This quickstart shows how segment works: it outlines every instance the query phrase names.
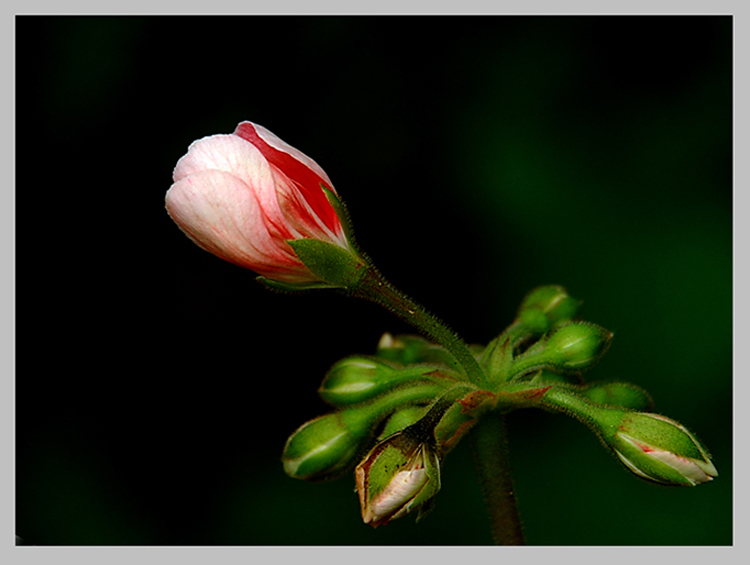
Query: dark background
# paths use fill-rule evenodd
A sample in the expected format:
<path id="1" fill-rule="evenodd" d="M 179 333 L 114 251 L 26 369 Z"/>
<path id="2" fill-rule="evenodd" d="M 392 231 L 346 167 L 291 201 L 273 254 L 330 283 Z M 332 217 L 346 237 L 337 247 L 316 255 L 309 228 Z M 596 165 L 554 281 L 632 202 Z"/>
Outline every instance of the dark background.
<path id="1" fill-rule="evenodd" d="M 467 444 L 447 456 L 436 510 L 418 525 L 411 516 L 376 530 L 362 524 L 352 476 L 328 484 L 310 484 L 285 477 L 279 458 L 285 439 L 297 426 L 327 410 L 315 391 L 330 364 L 351 353 L 372 353 L 381 333 L 410 330 L 377 306 L 324 292 L 290 296 L 269 292 L 256 283 L 252 273 L 218 260 L 191 243 L 167 217 L 163 201 L 174 165 L 191 141 L 207 135 L 231 132 L 242 119 L 260 123 L 322 164 L 351 210 L 358 241 L 387 277 L 445 320 L 469 342 L 487 342 L 511 322 L 522 295 L 539 284 L 559 283 L 584 302 L 582 316 L 616 332 L 611 350 L 586 379 L 631 381 L 652 392 L 657 410 L 686 424 L 711 448 L 720 477 L 697 488 L 671 489 L 644 483 L 625 471 L 585 427 L 562 416 L 524 410 L 509 416 L 512 465 L 529 545 L 728 545 L 732 539 L 732 19 L 728 17 L 24 17 L 16 18 L 17 187 L 16 532 L 27 544 L 289 545 L 488 544 L 491 540 Z"/>

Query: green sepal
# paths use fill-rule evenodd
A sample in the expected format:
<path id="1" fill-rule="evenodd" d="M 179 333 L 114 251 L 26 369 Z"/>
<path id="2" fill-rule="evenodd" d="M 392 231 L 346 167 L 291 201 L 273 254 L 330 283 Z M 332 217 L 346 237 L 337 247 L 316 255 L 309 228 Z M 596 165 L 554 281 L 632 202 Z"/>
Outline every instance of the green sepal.
<path id="1" fill-rule="evenodd" d="M 490 342 L 484 351 L 480 363 L 481 367 L 487 376 L 490 383 L 501 382 L 507 380 L 513 360 L 513 346 L 510 338 L 505 333 Z"/>
<path id="2" fill-rule="evenodd" d="M 292 292 L 317 289 L 331 288 L 331 285 L 327 283 L 318 281 L 302 283 L 290 283 L 282 282 L 262 276 L 259 276 L 255 279 L 260 283 L 272 290 L 287 292 Z"/>
<path id="3" fill-rule="evenodd" d="M 435 427 L 434 433 L 437 444 L 443 454 L 449 453 L 471 429 L 478 420 L 475 416 L 469 413 L 460 402 L 456 402 L 451 407 L 446 410 L 441 419 Z"/>
<path id="4" fill-rule="evenodd" d="M 314 239 L 287 240 L 287 242 L 303 264 L 317 277 L 329 287 L 345 289 L 355 289 L 367 270 L 367 266 L 363 260 L 351 251 L 325 241 Z"/>
<path id="5" fill-rule="evenodd" d="M 545 394 L 553 385 L 548 384 L 540 386 L 529 383 L 519 384 L 515 384 L 511 383 L 502 387 L 496 392 L 495 405 L 496 409 L 502 413 L 507 413 L 517 409 L 538 407 L 542 406 L 543 399 Z"/>
<path id="6" fill-rule="evenodd" d="M 357 254 L 361 256 L 361 254 L 356 247 L 350 215 L 345 205 L 338 195 L 323 184 L 321 183 L 320 185 L 325 195 L 335 212 L 340 222 L 346 239 Z"/>

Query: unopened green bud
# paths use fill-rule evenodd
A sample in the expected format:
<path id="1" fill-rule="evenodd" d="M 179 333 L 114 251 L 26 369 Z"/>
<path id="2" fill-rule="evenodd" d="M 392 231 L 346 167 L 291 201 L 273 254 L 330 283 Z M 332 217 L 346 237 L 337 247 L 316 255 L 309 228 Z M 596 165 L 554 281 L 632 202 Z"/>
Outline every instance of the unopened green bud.
<path id="1" fill-rule="evenodd" d="M 543 314 L 548 325 L 547 329 L 542 329 L 540 333 L 544 333 L 551 327 L 559 323 L 571 320 L 576 315 L 580 302 L 570 297 L 564 288 L 554 285 L 549 285 L 536 288 L 525 297 L 519 309 L 518 317 L 527 320 L 530 325 L 544 325 L 538 314 Z"/>
<path id="2" fill-rule="evenodd" d="M 634 410 L 647 411 L 653 408 L 653 401 L 648 392 L 641 388 L 629 383 L 605 383 L 601 384 L 594 384 L 579 388 L 578 393 L 585 398 L 598 404 L 628 408 Z"/>
<path id="3" fill-rule="evenodd" d="M 546 340 L 545 347 L 545 354 L 553 368 L 580 370 L 590 367 L 597 362 L 609 347 L 613 334 L 607 330 L 593 324 L 582 323 L 569 323 L 561 327 Z"/>
<path id="4" fill-rule="evenodd" d="M 546 368 L 565 373 L 575 371 L 582 371 L 591 367 L 600 359 L 609 347 L 612 337 L 612 333 L 605 329 L 593 324 L 584 322 L 569 322 L 561 326 L 544 340 L 539 342 L 530 348 L 523 354 L 514 360 L 511 371 L 517 378 L 533 370 L 537 370 Z"/>
<path id="5" fill-rule="evenodd" d="M 524 333 L 540 335 L 545 333 L 551 329 L 552 325 L 543 311 L 539 309 L 526 309 L 519 311 L 517 318 L 517 322 L 521 327 Z"/>
<path id="6" fill-rule="evenodd" d="M 355 473 L 363 520 L 374 527 L 381 525 L 419 509 L 418 520 L 432 503 L 432 499 L 440 488 L 440 448 L 435 440 L 436 429 L 448 410 L 470 391 L 477 391 L 472 385 L 462 384 L 453 387 L 436 399 L 418 420 L 377 443 L 357 467 Z"/>
<path id="7" fill-rule="evenodd" d="M 370 415 L 362 411 L 346 410 L 321 416 L 302 425 L 287 440 L 282 457 L 285 472 L 291 477 L 308 480 L 322 480 L 336 477 L 353 463 L 371 429 Z"/>
<path id="8" fill-rule="evenodd" d="M 615 453 L 630 471 L 644 479 L 662 484 L 692 486 L 713 480 L 718 474 L 707 450 L 684 426 L 666 417 L 650 413 L 634 412 L 625 412 L 614 429 L 606 438 Z"/>
<path id="9" fill-rule="evenodd" d="M 388 437 L 376 445 L 356 468 L 355 473 L 357 489 L 359 496 L 363 521 L 374 527 L 387 524 L 391 520 L 401 517 L 419 508 L 433 497 L 440 490 L 440 463 L 434 448 L 429 442 L 425 442 L 409 432 L 408 428 Z"/>
<path id="10" fill-rule="evenodd" d="M 521 376 L 534 369 L 540 369 L 546 367 L 536 355 L 544 349 L 542 341 L 532 342 L 570 320 L 576 314 L 579 302 L 571 298 L 561 286 L 543 286 L 534 290 L 525 297 L 519 309 L 516 319 L 504 332 L 489 343 L 479 360 L 489 383 L 501 383 Z M 518 355 L 526 359 L 511 371 L 511 361 Z"/>
<path id="11" fill-rule="evenodd" d="M 606 445 L 610 447 L 628 469 L 641 478 L 667 485 L 683 485 L 692 486 L 709 481 L 718 475 L 707 450 L 692 433 L 679 423 L 661 415 L 618 408 L 592 403 L 570 387 L 552 387 L 545 394 L 542 403 L 543 408 L 565 413 L 580 420 L 593 429 Z"/>
<path id="12" fill-rule="evenodd" d="M 387 360 L 406 365 L 418 363 L 440 364 L 452 368 L 457 368 L 458 364 L 454 356 L 442 347 L 416 335 L 399 335 L 394 337 L 389 333 L 385 333 L 381 338 L 377 348 L 377 356 Z"/>
<path id="13" fill-rule="evenodd" d="M 341 407 L 349 406 L 370 400 L 409 381 L 422 380 L 449 386 L 455 383 L 446 373 L 441 373 L 433 366 L 422 365 L 407 367 L 401 367 L 393 366 L 375 357 L 353 356 L 344 359 L 338 362 L 330 369 L 322 383 L 319 392 L 324 401 L 334 406 Z"/>

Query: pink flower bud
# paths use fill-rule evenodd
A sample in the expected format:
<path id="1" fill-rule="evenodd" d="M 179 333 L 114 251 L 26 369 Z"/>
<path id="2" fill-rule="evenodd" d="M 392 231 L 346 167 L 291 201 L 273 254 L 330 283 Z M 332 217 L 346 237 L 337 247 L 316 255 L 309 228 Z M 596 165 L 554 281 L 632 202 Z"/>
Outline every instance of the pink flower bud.
<path id="1" fill-rule="evenodd" d="M 233 134 L 209 136 L 193 142 L 185 155 L 178 162 L 173 174 L 174 183 L 166 194 L 166 206 L 169 214 L 187 236 L 202 248 L 229 262 L 250 269 L 267 278 L 284 283 L 309 283 L 320 280 L 301 261 L 287 241 L 291 240 L 314 239 L 335 245 L 352 252 L 340 219 L 321 185 L 335 193 L 331 181 L 323 170 L 311 159 L 287 144 L 263 127 L 249 122 L 241 122 Z"/>

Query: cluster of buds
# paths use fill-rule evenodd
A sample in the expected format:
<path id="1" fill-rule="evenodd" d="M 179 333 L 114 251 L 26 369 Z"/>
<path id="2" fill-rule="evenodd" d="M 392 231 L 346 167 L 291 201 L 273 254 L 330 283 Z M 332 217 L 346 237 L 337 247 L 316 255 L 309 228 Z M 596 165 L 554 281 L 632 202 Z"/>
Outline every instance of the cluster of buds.
<path id="1" fill-rule="evenodd" d="M 375 527 L 417 510 L 421 516 L 440 488 L 440 461 L 455 444 L 455 438 L 467 432 L 476 419 L 459 409 L 462 401 L 476 391 L 476 387 L 463 381 L 451 365 L 450 355 L 443 350 L 437 350 L 425 340 L 414 336 L 393 337 L 387 334 L 381 340 L 377 353 L 371 356 L 359 355 L 348 357 L 334 364 L 326 375 L 319 389 L 320 397 L 337 410 L 304 424 L 289 437 L 282 456 L 285 471 L 292 477 L 310 480 L 324 480 L 336 478 L 354 469 L 363 521 Z M 432 353 L 425 362 L 403 364 L 400 360 L 417 358 L 428 351 Z"/>
<path id="2" fill-rule="evenodd" d="M 506 412 L 531 407 L 563 413 L 587 423 L 627 468 L 638 477 L 661 484 L 690 486 L 709 481 L 718 474 L 704 445 L 680 423 L 650 412 L 654 403 L 646 391 L 629 383 L 584 383 L 581 375 L 599 361 L 611 343 L 612 333 L 592 323 L 574 320 L 580 304 L 558 286 L 539 287 L 524 299 L 514 323 L 486 347 L 476 346 L 469 348 L 489 378 L 483 388 L 463 381 L 454 357 L 446 350 L 420 337 L 383 335 L 374 356 L 350 356 L 333 365 L 320 386 L 319 395 L 338 410 L 302 426 L 289 438 L 283 458 L 286 470 L 292 477 L 320 479 L 321 473 L 300 472 L 298 461 L 320 460 L 322 476 L 329 477 L 354 470 L 364 523 L 377 527 L 417 510 L 423 516 L 439 490 L 441 460 L 488 411 Z"/>
<path id="3" fill-rule="evenodd" d="M 513 323 L 486 346 L 468 346 L 421 307 L 393 288 L 355 246 L 348 214 L 326 173 L 317 163 L 258 124 L 243 121 L 232 134 L 211 136 L 194 142 L 174 170 L 174 183 L 166 195 L 167 212 L 193 242 L 220 258 L 256 272 L 264 285 L 285 291 L 328 288 L 375 301 L 422 330 L 432 339 L 384 334 L 374 354 L 350 356 L 333 365 L 318 390 L 321 397 L 334 411 L 302 425 L 288 439 L 281 459 L 290 477 L 313 481 L 337 478 L 354 470 L 364 523 L 378 526 L 415 511 L 423 515 L 440 489 L 440 462 L 486 413 L 532 407 L 564 413 L 587 423 L 630 472 L 646 480 L 671 485 L 697 485 L 718 476 L 706 448 L 681 424 L 650 412 L 654 404 L 646 391 L 627 383 L 583 384 L 582 374 L 598 362 L 610 346 L 613 334 L 600 326 L 577 319 L 580 303 L 559 286 L 538 287 L 524 298 Z"/>

